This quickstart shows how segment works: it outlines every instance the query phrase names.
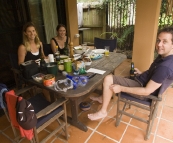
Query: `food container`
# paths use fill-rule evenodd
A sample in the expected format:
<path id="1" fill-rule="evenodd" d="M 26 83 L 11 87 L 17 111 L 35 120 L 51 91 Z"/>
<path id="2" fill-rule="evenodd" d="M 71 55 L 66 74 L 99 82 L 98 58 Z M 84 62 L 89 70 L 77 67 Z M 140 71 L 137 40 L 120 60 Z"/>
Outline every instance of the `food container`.
<path id="1" fill-rule="evenodd" d="M 67 58 L 69 59 L 65 59 L 64 62 L 64 67 L 65 71 L 69 73 L 72 72 L 72 65 L 71 58 Z"/>
<path id="2" fill-rule="evenodd" d="M 87 48 L 83 48 L 82 46 L 78 46 L 74 47 L 74 50 L 75 54 L 81 54 L 85 52 L 86 52 Z"/>
<path id="3" fill-rule="evenodd" d="M 52 74 L 48 74 L 44 76 L 43 81 L 43 85 L 48 87 L 52 87 L 54 85 L 55 81 L 55 76 Z"/>
<path id="4" fill-rule="evenodd" d="M 91 58 L 89 57 L 84 57 L 83 60 L 85 64 L 85 66 L 90 66 L 92 62 Z"/>
<path id="5" fill-rule="evenodd" d="M 51 62 L 46 64 L 47 72 L 48 74 L 52 74 L 56 76 L 57 76 L 58 71 L 57 62 Z"/>
<path id="6" fill-rule="evenodd" d="M 37 74 L 32 76 L 33 79 L 38 82 L 42 83 L 43 79 L 43 78 L 45 75 L 41 73 L 39 73 Z"/>

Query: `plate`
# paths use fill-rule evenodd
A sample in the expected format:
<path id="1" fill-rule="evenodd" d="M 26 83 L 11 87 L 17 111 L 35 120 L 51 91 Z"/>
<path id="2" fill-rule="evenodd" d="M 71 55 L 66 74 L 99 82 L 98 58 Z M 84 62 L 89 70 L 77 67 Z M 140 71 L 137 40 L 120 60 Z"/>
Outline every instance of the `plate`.
<path id="1" fill-rule="evenodd" d="M 91 51 L 95 52 L 94 53 L 98 54 L 102 54 L 106 51 L 103 49 L 96 49 Z"/>
<path id="2" fill-rule="evenodd" d="M 66 55 L 60 55 L 60 59 L 67 59 L 69 57 Z"/>

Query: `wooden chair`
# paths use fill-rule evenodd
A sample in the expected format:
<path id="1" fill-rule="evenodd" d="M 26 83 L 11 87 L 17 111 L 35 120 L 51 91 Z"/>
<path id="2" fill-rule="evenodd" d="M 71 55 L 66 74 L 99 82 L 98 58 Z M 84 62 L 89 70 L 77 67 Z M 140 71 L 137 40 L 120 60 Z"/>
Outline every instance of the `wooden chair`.
<path id="1" fill-rule="evenodd" d="M 116 45 L 117 41 L 116 39 L 103 39 L 96 37 L 94 39 L 94 47 L 97 49 L 106 49 L 103 47 L 108 46 L 110 47 L 110 52 L 112 52 L 116 49 Z"/>
<path id="2" fill-rule="evenodd" d="M 45 56 L 48 56 L 49 54 L 53 54 L 51 47 L 51 45 L 49 44 L 43 44 L 43 49 Z"/>
<path id="3" fill-rule="evenodd" d="M 123 115 L 125 115 L 140 121 L 145 123 L 147 124 L 147 128 L 145 138 L 143 139 L 147 140 L 149 139 L 151 131 L 154 121 L 155 118 L 157 113 L 158 106 L 160 101 L 162 101 L 162 95 L 163 93 L 167 88 L 173 81 L 169 80 L 165 82 L 167 83 L 162 84 L 162 86 L 160 88 L 158 96 L 151 95 L 147 96 L 142 96 L 134 95 L 137 97 L 132 96 L 127 93 L 122 92 L 118 94 L 117 108 L 116 123 L 116 127 L 119 126 L 122 116 Z M 149 114 L 147 119 L 142 118 L 135 115 L 131 114 L 127 112 L 126 107 L 132 107 L 130 106 L 135 106 L 142 109 L 149 111 Z M 120 102 L 123 102 L 124 104 L 123 108 L 120 109 Z M 138 97 L 140 98 L 137 98 Z M 142 98 L 144 99 L 141 99 Z"/>
<path id="4" fill-rule="evenodd" d="M 22 74 L 19 68 L 18 61 L 18 57 L 17 53 L 10 53 L 9 56 L 11 67 L 12 72 L 13 72 L 16 85 L 17 90 L 22 88 L 22 84 L 23 85 L 27 84 L 22 80 Z"/>
<path id="5" fill-rule="evenodd" d="M 39 143 L 46 143 L 50 138 L 54 136 L 56 138 L 57 135 L 58 137 L 57 133 L 61 133 L 61 130 L 65 132 L 65 136 L 66 142 L 68 139 L 67 122 L 66 103 L 67 99 L 63 98 L 59 98 L 55 101 L 52 103 L 48 102 L 45 98 L 42 93 L 40 93 L 34 96 L 27 100 L 32 104 L 32 105 L 36 114 L 37 119 L 37 123 L 35 127 L 33 129 L 34 136 L 30 142 Z M 59 125 L 54 131 L 49 132 L 49 135 L 46 136 L 40 141 L 38 137 L 38 133 L 45 129 L 47 130 L 46 127 L 52 123 L 52 122 L 57 121 Z M 10 121 L 13 132 L 15 137 L 13 140 L 15 142 L 19 142 L 23 139 L 18 133 L 16 126 L 14 126 L 9 114 L 8 106 L 5 106 L 4 111 L 6 114 L 7 119 Z M 17 96 L 24 92 L 20 90 L 18 90 L 14 96 Z M 26 91 L 31 89 L 33 87 L 25 87 L 28 89 L 24 91 Z M 3 96 L 11 96 L 6 93 L 4 93 Z M 60 117 L 62 117 L 63 121 L 60 121 Z M 14 110 L 16 113 L 16 109 L 14 106 Z M 65 139 L 63 138 L 62 138 L 63 140 Z"/>

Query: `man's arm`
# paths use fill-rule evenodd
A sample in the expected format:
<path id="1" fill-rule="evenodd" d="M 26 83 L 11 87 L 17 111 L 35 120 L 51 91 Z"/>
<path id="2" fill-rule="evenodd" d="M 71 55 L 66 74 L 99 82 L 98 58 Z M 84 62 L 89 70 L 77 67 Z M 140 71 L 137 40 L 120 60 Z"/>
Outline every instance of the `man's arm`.
<path id="1" fill-rule="evenodd" d="M 151 80 L 147 83 L 146 87 L 127 87 L 119 85 L 117 85 L 115 84 L 110 86 L 110 89 L 113 90 L 114 93 L 125 92 L 133 94 L 148 96 L 149 95 L 157 89 L 162 85 L 161 83 L 157 83 L 152 80 Z"/>

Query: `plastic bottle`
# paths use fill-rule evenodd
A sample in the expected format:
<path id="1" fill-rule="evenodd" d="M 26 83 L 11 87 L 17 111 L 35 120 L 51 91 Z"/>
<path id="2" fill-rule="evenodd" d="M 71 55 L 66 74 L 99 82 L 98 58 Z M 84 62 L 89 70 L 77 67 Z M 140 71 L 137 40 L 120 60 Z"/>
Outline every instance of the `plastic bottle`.
<path id="1" fill-rule="evenodd" d="M 39 58 L 41 58 L 40 65 L 40 72 L 46 74 L 47 72 L 46 62 L 45 61 L 42 54 L 41 53 L 41 57 Z"/>
<path id="2" fill-rule="evenodd" d="M 58 45 L 56 45 L 55 58 L 55 59 L 58 63 L 60 60 L 60 53 L 58 49 Z"/>

